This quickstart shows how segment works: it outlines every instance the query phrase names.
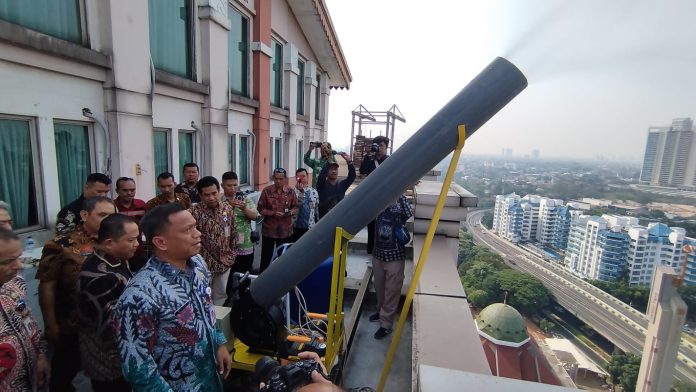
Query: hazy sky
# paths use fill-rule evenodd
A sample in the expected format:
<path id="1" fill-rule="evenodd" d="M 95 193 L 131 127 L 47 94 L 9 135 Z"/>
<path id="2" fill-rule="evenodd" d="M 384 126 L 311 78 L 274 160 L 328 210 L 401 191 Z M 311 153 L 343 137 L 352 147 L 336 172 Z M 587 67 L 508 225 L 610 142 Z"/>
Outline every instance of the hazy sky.
<path id="1" fill-rule="evenodd" d="M 328 139 L 336 146 L 349 146 L 352 109 L 362 104 L 371 110 L 384 111 L 396 103 L 408 122 L 396 124 L 396 146 L 400 145 L 497 56 L 503 56 L 518 66 L 529 80 L 529 87 L 466 142 L 465 154 L 501 154 L 502 148 L 512 148 L 515 156 L 530 154 L 532 149 L 540 149 L 542 157 L 592 158 L 601 155 L 613 159 L 642 161 L 648 126 L 667 125 L 676 117 L 696 117 L 696 0 L 545 0 L 433 0 L 427 1 L 397 0 L 325 0 L 353 77 L 350 90 L 331 90 Z"/>

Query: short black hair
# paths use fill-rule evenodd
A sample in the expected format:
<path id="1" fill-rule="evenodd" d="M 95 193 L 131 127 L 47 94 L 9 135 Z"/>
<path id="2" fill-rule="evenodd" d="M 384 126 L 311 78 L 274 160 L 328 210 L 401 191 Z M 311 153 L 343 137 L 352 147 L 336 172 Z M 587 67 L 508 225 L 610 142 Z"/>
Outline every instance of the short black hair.
<path id="1" fill-rule="evenodd" d="M 191 162 L 187 162 L 189 163 L 184 164 L 182 170 L 182 172 L 186 170 L 186 168 L 190 168 L 195 167 L 197 170 L 197 172 L 200 172 L 199 166 L 195 163 Z"/>
<path id="2" fill-rule="evenodd" d="M 86 184 L 90 184 L 90 185 L 98 182 L 108 186 L 112 183 L 111 179 L 107 176 L 105 174 L 99 173 L 92 173 L 87 176 Z"/>
<path id="3" fill-rule="evenodd" d="M 109 198 L 104 196 L 98 196 L 91 198 L 87 199 L 83 202 L 82 209 L 82 210 L 87 212 L 90 213 L 95 209 L 97 204 L 102 203 L 108 203 L 115 207 L 112 199 Z"/>
<path id="4" fill-rule="evenodd" d="M 308 173 L 308 171 L 304 168 L 299 168 L 297 169 L 295 174 L 297 175 L 298 173 L 303 172 Z"/>
<path id="5" fill-rule="evenodd" d="M 377 136 L 373 139 L 373 143 L 379 144 L 384 142 L 385 146 L 389 146 L 390 141 L 388 137 L 380 135 L 378 136 Z"/>
<path id="6" fill-rule="evenodd" d="M 238 180 L 238 175 L 233 171 L 230 171 L 223 173 L 222 178 L 223 181 L 228 180 Z"/>
<path id="7" fill-rule="evenodd" d="M 202 189 L 210 186 L 215 185 L 218 191 L 220 190 L 220 186 L 219 182 L 215 177 L 211 176 L 207 176 L 200 179 L 199 180 L 196 185 L 196 188 L 199 193 L 202 193 Z"/>
<path id="8" fill-rule="evenodd" d="M 8 229 L 4 227 L 0 227 L 0 242 L 2 242 L 19 241 L 19 237 L 13 231 Z"/>
<path id="9" fill-rule="evenodd" d="M 120 189 L 120 183 L 122 182 L 131 181 L 135 183 L 134 179 L 129 177 L 121 177 L 117 179 L 116 184 L 116 189 Z"/>
<path id="10" fill-rule="evenodd" d="M 159 180 L 165 180 L 171 178 L 174 182 L 174 176 L 172 173 L 168 172 L 162 172 L 157 176 L 157 180 L 159 183 Z"/>
<path id="11" fill-rule="evenodd" d="M 163 233 L 171 223 L 170 220 L 171 215 L 187 210 L 179 203 L 167 203 L 155 207 L 148 211 L 140 221 L 140 227 L 148 243 L 151 244 L 154 237 Z"/>
<path id="12" fill-rule="evenodd" d="M 108 239 L 117 239 L 125 234 L 125 226 L 129 223 L 136 223 L 127 216 L 122 214 L 113 214 L 103 219 L 99 228 L 97 242 L 101 244 Z"/>

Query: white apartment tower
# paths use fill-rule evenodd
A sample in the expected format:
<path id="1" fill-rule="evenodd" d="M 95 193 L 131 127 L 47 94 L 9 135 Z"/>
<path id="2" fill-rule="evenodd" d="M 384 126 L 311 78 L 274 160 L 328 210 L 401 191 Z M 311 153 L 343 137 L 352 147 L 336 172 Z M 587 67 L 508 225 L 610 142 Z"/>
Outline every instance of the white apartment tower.
<path id="1" fill-rule="evenodd" d="M 694 132 L 693 122 L 691 118 L 678 118 L 673 120 L 672 125 L 668 127 L 649 127 L 640 179 L 640 183 L 656 186 L 665 186 L 691 190 L 696 189 L 696 139 Z"/>

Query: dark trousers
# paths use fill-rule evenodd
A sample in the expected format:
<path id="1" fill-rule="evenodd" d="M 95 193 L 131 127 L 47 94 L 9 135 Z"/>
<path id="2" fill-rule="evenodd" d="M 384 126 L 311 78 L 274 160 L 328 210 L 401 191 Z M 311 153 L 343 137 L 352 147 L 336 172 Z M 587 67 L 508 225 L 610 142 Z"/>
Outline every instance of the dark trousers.
<path id="1" fill-rule="evenodd" d="M 81 368 L 80 356 L 78 339 L 78 335 L 62 335 L 60 338 L 60 343 L 54 347 L 54 351 L 51 361 L 51 375 L 48 389 L 52 392 L 71 392 L 76 390 L 72 384 L 73 380 Z"/>
<path id="2" fill-rule="evenodd" d="M 370 222 L 369 222 L 367 226 L 368 233 L 367 244 L 367 254 L 372 254 L 372 253 L 374 246 L 375 225 L 375 221 L 374 220 Z"/>
<path id="3" fill-rule="evenodd" d="M 294 228 L 293 230 L 293 234 L 290 238 L 290 242 L 297 242 L 305 233 L 309 231 L 309 229 L 307 228 Z"/>
<path id="4" fill-rule="evenodd" d="M 291 242 L 291 237 L 280 239 L 273 238 L 265 236 L 262 236 L 262 240 L 260 265 L 260 269 L 259 273 L 261 273 L 267 269 L 273 257 L 275 247 L 279 246 L 285 243 Z"/>
<path id="5" fill-rule="evenodd" d="M 91 380 L 91 385 L 94 392 L 131 392 L 132 390 L 128 382 L 122 377 L 118 379 L 110 381 L 103 381 Z"/>

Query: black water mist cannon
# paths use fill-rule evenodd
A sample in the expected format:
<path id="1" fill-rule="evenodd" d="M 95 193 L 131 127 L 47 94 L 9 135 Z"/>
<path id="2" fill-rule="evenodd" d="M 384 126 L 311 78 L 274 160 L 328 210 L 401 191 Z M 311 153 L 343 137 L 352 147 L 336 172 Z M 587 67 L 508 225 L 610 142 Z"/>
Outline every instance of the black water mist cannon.
<path id="1" fill-rule="evenodd" d="M 236 336 L 249 347 L 255 347 L 259 335 L 269 337 L 263 344 L 268 350 L 272 349 L 270 342 L 272 336 L 278 336 L 278 330 L 259 331 L 258 327 L 262 325 L 272 328 L 274 318 L 268 312 L 280 298 L 291 290 L 333 253 L 335 227 L 343 227 L 348 233 L 357 233 L 412 185 L 456 148 L 458 141 L 458 125 L 465 125 L 467 138 L 471 135 L 523 90 L 527 87 L 527 80 L 520 70 L 506 59 L 498 57 L 488 66 L 386 160 L 300 239 L 262 273 L 241 295 L 241 299 L 232 309 L 232 325 Z"/>

